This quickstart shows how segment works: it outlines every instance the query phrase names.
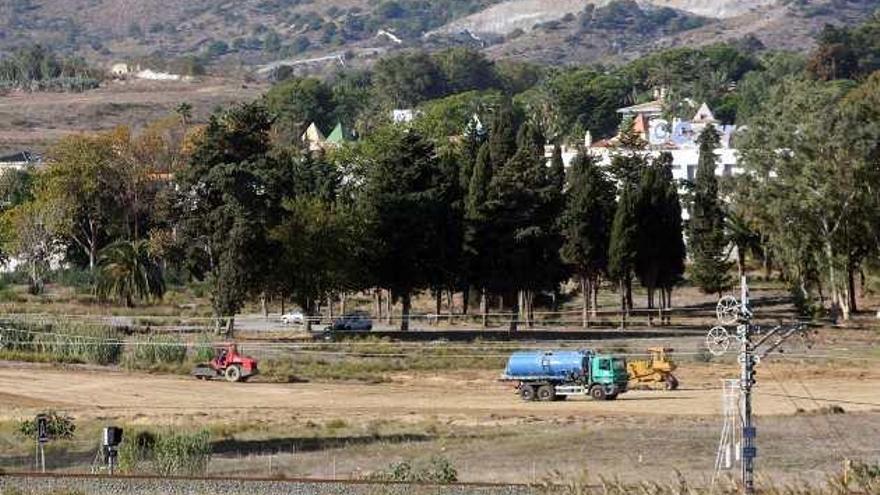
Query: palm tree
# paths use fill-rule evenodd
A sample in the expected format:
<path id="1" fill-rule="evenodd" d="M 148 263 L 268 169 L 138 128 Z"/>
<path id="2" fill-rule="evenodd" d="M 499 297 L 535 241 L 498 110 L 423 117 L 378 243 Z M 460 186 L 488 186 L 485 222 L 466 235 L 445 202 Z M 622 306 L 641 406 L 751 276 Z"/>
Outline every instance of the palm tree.
<path id="1" fill-rule="evenodd" d="M 143 240 L 136 241 L 118 241 L 104 248 L 100 254 L 98 280 L 96 288 L 98 296 L 104 299 L 113 298 L 123 303 L 128 307 L 133 307 L 135 299 L 142 300 L 161 299 L 165 291 L 165 286 L 161 267 L 157 260 L 150 254 L 147 241 Z"/>

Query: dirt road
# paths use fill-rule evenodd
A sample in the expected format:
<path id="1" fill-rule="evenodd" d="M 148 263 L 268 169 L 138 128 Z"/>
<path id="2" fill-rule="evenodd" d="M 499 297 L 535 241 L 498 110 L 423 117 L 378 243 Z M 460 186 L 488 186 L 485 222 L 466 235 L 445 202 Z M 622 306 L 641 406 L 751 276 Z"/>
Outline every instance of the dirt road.
<path id="1" fill-rule="evenodd" d="M 492 373 L 482 372 L 459 377 L 455 375 L 424 376 L 380 384 L 342 383 L 294 383 L 290 384 L 202 382 L 186 377 L 140 374 L 115 371 L 53 368 L 46 366 L 9 363 L 0 368 L 0 419 L 16 417 L 46 408 L 56 408 L 83 418 L 111 417 L 129 420 L 229 420 L 290 417 L 398 418 L 412 416 L 464 417 L 474 419 L 487 417 L 593 415 L 663 415 L 684 416 L 717 415 L 720 411 L 720 390 L 708 384 L 716 380 L 702 380 L 704 386 L 671 392 L 653 391 L 632 391 L 611 402 L 598 402 L 586 399 L 549 403 L 524 403 L 515 396 L 511 384 L 496 382 Z M 847 381 L 845 388 L 838 380 L 824 377 L 803 382 L 764 380 L 757 391 L 755 408 L 759 415 L 793 414 L 798 409 L 811 410 L 823 405 L 840 404 L 848 411 L 880 410 L 880 391 L 873 380 Z"/>

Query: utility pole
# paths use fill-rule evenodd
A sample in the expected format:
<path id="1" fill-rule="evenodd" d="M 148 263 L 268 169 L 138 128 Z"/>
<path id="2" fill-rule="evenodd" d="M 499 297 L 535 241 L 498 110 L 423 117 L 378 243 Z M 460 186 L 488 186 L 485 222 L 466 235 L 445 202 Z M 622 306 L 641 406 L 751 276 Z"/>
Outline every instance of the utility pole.
<path id="1" fill-rule="evenodd" d="M 740 357 L 741 367 L 741 375 L 740 382 L 742 415 L 741 446 L 742 480 L 743 494 L 748 495 L 754 494 L 754 459 L 756 455 L 756 448 L 755 443 L 756 431 L 752 419 L 752 388 L 755 382 L 754 377 L 754 367 L 756 363 L 751 340 L 752 336 L 751 311 L 749 307 L 747 280 L 744 275 L 741 282 L 741 310 L 739 316 L 738 336 L 741 341 Z"/>
<path id="2" fill-rule="evenodd" d="M 756 431 L 752 416 L 752 390 L 755 384 L 755 367 L 771 352 L 779 348 L 787 339 L 796 334 L 803 333 L 805 327 L 799 323 L 790 327 L 777 326 L 766 331 L 752 322 L 753 314 L 750 306 L 747 280 L 744 275 L 741 280 L 741 296 L 739 302 L 732 296 L 726 296 L 719 301 L 715 312 L 722 325 L 737 325 L 736 333 L 732 335 L 724 326 L 716 326 L 709 331 L 706 340 L 707 349 L 713 354 L 719 356 L 726 353 L 734 339 L 740 340 L 739 361 L 741 366 L 739 384 L 740 396 L 739 400 L 741 431 L 739 450 L 739 458 L 741 462 L 741 485 L 743 495 L 755 495 L 754 471 L 757 454 Z M 716 471 L 722 467 L 722 457 L 730 442 L 729 425 L 725 424 L 716 464 Z M 725 396 L 725 402 L 730 399 Z"/>

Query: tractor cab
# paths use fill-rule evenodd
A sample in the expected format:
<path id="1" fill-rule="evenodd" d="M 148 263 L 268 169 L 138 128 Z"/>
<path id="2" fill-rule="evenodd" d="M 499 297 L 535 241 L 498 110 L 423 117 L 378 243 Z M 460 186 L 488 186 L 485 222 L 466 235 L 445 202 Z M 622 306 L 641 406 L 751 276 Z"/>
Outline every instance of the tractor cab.
<path id="1" fill-rule="evenodd" d="M 667 356 L 672 353 L 674 349 L 661 347 L 648 348 L 651 360 L 651 368 L 663 372 L 670 373 L 677 368 L 676 364 Z"/>

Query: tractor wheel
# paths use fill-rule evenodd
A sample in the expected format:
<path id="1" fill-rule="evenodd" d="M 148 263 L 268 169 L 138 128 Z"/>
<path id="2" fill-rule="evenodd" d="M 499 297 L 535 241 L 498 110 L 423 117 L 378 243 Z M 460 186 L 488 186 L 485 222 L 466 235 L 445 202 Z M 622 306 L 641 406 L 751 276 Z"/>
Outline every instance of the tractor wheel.
<path id="1" fill-rule="evenodd" d="M 555 387 L 552 385 L 541 385 L 537 390 L 537 400 L 542 401 L 550 401 L 554 400 L 555 394 Z"/>
<path id="2" fill-rule="evenodd" d="M 606 396 L 605 389 L 601 386 L 594 386 L 590 391 L 590 396 L 595 400 L 605 400 Z"/>
<path id="3" fill-rule="evenodd" d="M 611 395 L 606 395 L 605 401 L 606 400 L 610 400 L 608 401 L 615 400 L 618 398 L 618 394 L 609 394 Z"/>
<path id="4" fill-rule="evenodd" d="M 520 387 L 520 396 L 523 401 L 531 401 L 535 400 L 536 396 L 536 392 L 535 387 L 529 385 L 525 385 Z"/>
<path id="5" fill-rule="evenodd" d="M 242 376 L 241 368 L 237 365 L 233 365 L 228 367 L 225 371 L 225 379 L 229 382 L 237 382 L 241 380 L 241 374 Z"/>
<path id="6" fill-rule="evenodd" d="M 679 385 L 679 383 L 676 377 L 670 374 L 666 378 L 665 382 L 665 386 L 666 390 L 671 391 L 673 391 L 677 389 Z"/>

